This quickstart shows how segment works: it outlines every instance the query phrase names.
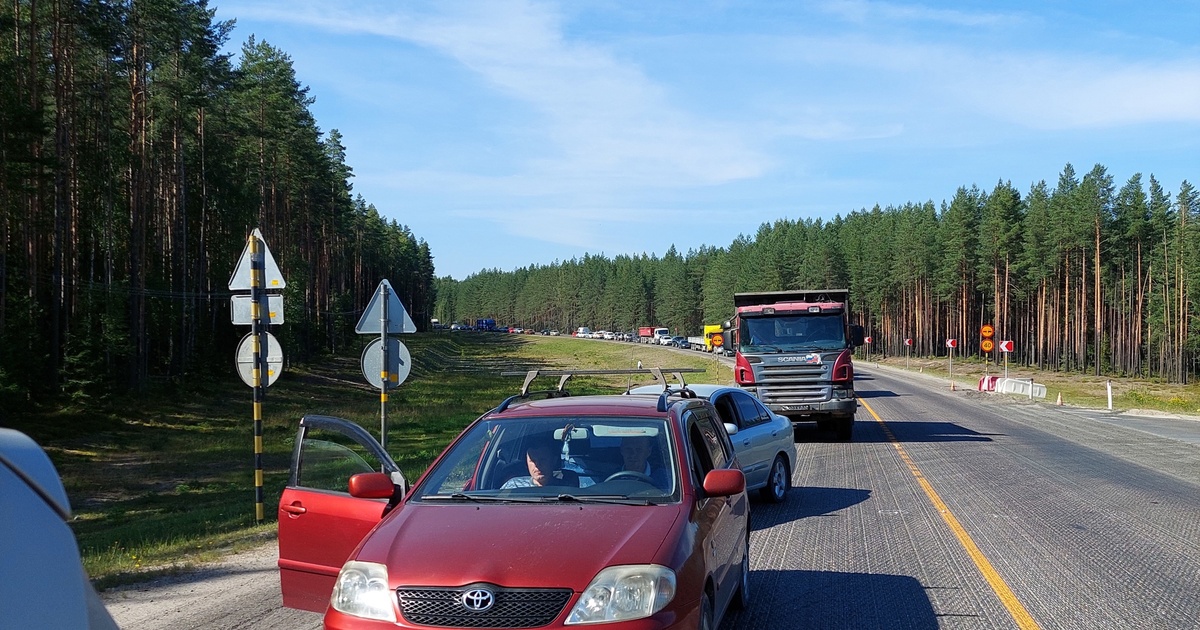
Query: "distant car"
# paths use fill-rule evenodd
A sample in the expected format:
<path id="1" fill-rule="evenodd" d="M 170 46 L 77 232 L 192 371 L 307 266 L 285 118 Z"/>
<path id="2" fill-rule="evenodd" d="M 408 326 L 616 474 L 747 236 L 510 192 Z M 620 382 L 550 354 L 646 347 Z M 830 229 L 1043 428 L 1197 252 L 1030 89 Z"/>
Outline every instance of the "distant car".
<path id="1" fill-rule="evenodd" d="M 557 392 L 525 393 L 509 398 L 465 428 L 407 493 L 395 463 L 365 430 L 350 421 L 311 415 L 300 420 L 290 478 L 279 502 L 278 530 L 280 581 L 285 606 L 324 612 L 325 628 L 571 628 L 709 630 L 717 628 L 728 608 L 749 605 L 749 504 L 736 451 L 713 406 L 703 399 L 662 396 L 564 396 L 563 379 Z M 630 454 L 641 453 L 643 470 L 628 469 Z"/>
<path id="2" fill-rule="evenodd" d="M 0 614 L 0 626 L 7 628 L 71 628 L 116 630 L 118 626 L 100 600 L 83 568 L 76 539 L 67 522 L 71 519 L 70 505 L 59 475 L 45 452 L 28 435 L 12 429 L 0 428 L 0 512 L 4 516 L 3 534 L 0 538 Z"/>
<path id="3" fill-rule="evenodd" d="M 791 486 L 791 478 L 796 465 L 796 453 L 794 441 L 794 430 L 789 419 L 771 411 L 751 394 L 739 388 L 712 384 L 687 384 L 686 389 L 711 402 L 726 425 L 733 425 L 736 430 L 730 433 L 742 469 L 746 476 L 748 491 L 758 490 L 764 500 L 775 503 L 782 502 Z M 665 388 L 660 384 L 632 388 L 628 394 L 662 394 Z M 670 390 L 678 395 L 679 389 Z"/>
<path id="4" fill-rule="evenodd" d="M 560 334 L 561 333 L 557 330 L 550 330 L 548 334 L 551 336 L 559 336 Z"/>
<path id="5" fill-rule="evenodd" d="M 683 336 L 673 336 L 670 340 L 668 345 L 678 348 L 682 348 L 686 349 L 689 348 L 689 344 L 687 338 Z"/>

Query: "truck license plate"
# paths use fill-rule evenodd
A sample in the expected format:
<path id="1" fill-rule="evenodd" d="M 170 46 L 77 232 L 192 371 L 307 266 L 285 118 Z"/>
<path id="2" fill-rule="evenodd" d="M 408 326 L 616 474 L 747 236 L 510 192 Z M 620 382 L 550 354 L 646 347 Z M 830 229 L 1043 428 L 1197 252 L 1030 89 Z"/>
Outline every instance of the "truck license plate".
<path id="1" fill-rule="evenodd" d="M 782 408 L 783 411 L 806 411 L 811 410 L 811 405 L 783 405 Z"/>

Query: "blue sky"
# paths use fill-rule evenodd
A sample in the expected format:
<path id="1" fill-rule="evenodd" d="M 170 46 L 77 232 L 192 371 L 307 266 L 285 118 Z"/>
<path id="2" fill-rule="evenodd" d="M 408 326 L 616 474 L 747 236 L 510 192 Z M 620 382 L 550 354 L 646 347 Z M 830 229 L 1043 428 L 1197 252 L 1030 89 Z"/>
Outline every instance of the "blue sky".
<path id="1" fill-rule="evenodd" d="M 1002 179 L 1024 192 L 1041 179 L 1053 186 L 1067 162 L 1081 175 L 1102 163 L 1119 187 L 1136 173 L 1154 177 L 1173 194 L 1184 180 L 1200 186 L 1200 1 L 875 2 L 854 0 L 760 2 L 616 0 L 527 1 L 211 0 L 219 20 L 237 19 L 228 48 L 236 52 L 251 34 L 290 54 L 300 83 L 309 87 L 318 126 L 343 133 L 354 191 L 430 245 L 438 275 L 460 279 L 484 269 L 508 270 L 597 254 L 663 255 L 672 244 L 682 253 L 707 245 L 722 247 L 776 219 L 829 218 L 866 208 L 950 199 L 960 185 L 990 190 Z"/>

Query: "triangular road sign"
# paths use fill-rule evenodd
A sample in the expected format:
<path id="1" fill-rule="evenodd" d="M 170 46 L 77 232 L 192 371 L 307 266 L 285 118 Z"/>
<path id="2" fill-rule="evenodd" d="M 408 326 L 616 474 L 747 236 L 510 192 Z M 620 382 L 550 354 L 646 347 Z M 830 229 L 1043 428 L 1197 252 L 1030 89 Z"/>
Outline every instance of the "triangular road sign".
<path id="1" fill-rule="evenodd" d="M 285 289 L 286 284 L 272 255 L 259 229 L 255 228 L 251 234 L 259 241 L 259 254 L 264 257 L 263 276 L 263 283 L 260 289 Z M 231 277 L 228 287 L 231 290 L 251 290 L 251 257 L 250 244 L 247 243 Z"/>
<path id="2" fill-rule="evenodd" d="M 386 293 L 387 317 L 387 333 L 416 333 L 415 324 L 406 310 L 400 302 L 396 293 L 387 279 L 383 279 L 375 291 L 371 300 L 355 328 L 356 333 L 363 334 L 379 334 L 383 331 L 381 326 L 383 301 L 380 297 Z"/>

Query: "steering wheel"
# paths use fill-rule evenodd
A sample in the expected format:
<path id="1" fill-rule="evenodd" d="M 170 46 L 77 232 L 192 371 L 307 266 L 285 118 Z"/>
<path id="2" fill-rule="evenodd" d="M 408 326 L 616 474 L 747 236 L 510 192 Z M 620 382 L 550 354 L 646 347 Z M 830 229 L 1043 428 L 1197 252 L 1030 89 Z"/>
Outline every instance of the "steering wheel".
<path id="1" fill-rule="evenodd" d="M 619 479 L 630 479 L 644 482 L 653 485 L 654 483 L 651 477 L 645 474 L 634 471 L 621 470 L 607 477 L 604 481 L 606 482 Z"/>

